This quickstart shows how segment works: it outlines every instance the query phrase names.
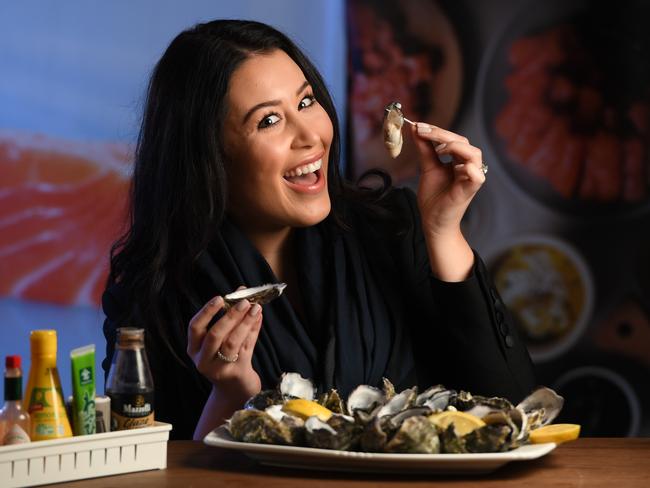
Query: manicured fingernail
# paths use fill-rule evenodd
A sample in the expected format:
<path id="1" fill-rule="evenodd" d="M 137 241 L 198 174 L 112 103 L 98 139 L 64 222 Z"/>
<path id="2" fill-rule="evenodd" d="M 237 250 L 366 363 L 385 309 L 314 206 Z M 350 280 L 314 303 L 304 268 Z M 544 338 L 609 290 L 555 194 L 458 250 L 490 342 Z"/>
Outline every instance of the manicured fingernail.
<path id="1" fill-rule="evenodd" d="M 248 313 L 249 313 L 250 316 L 257 316 L 261 311 L 262 307 L 258 304 L 254 304 L 250 309 Z"/>
<path id="2" fill-rule="evenodd" d="M 443 149 L 447 147 L 447 144 L 445 143 L 443 143 L 435 147 L 435 151 L 438 152 L 442 151 Z"/>
<path id="3" fill-rule="evenodd" d="M 249 306 L 250 305 L 248 301 L 246 300 L 241 300 L 236 304 L 235 309 L 239 311 L 243 311 L 247 309 Z"/>
<path id="4" fill-rule="evenodd" d="M 417 132 L 420 133 L 429 133 L 433 131 L 432 126 L 429 125 L 424 123 L 417 123 Z"/>

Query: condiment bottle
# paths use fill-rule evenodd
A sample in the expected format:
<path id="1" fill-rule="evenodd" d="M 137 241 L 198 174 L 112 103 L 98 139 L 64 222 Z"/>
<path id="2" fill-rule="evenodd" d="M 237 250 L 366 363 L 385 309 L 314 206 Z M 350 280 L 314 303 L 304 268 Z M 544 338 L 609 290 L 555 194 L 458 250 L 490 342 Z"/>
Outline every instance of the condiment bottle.
<path id="1" fill-rule="evenodd" d="M 31 363 L 29 378 L 24 401 L 31 418 L 30 437 L 32 441 L 71 437 L 72 432 L 67 414 L 58 371 L 56 366 L 57 352 L 57 336 L 55 330 L 37 330 L 30 333 Z"/>
<path id="2" fill-rule="evenodd" d="M 22 382 L 21 357 L 17 355 L 6 356 L 6 366 L 4 380 L 4 397 L 5 403 L 3 407 L 0 411 L 0 444 L 5 445 L 25 443 L 30 441 L 30 416 L 22 407 Z"/>
<path id="3" fill-rule="evenodd" d="M 106 388 L 106 395 L 110 397 L 111 419 L 111 431 L 132 429 L 154 425 L 154 392 L 153 381 L 144 347 L 144 329 L 126 327 L 117 329 L 117 337 L 116 350 L 108 377 Z"/>

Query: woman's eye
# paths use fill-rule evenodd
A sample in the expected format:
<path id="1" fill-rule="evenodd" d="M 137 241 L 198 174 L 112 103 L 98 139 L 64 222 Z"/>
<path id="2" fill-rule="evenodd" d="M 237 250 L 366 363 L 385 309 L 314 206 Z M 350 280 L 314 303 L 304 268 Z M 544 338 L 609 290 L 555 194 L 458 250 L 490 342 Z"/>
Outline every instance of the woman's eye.
<path id="1" fill-rule="evenodd" d="M 299 110 L 306 108 L 310 106 L 314 103 L 315 103 L 315 98 L 313 95 L 309 95 L 307 96 L 306 96 L 300 101 L 299 106 Z"/>
<path id="2" fill-rule="evenodd" d="M 262 119 L 258 125 L 258 128 L 266 128 L 270 127 L 276 123 L 280 120 L 279 116 L 275 114 L 271 114 L 266 116 Z"/>

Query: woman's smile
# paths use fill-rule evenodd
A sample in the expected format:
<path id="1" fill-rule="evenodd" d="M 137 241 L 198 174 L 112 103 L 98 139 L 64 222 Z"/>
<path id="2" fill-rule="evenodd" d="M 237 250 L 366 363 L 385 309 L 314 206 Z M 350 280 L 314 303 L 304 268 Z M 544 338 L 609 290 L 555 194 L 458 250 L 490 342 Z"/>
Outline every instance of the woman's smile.
<path id="1" fill-rule="evenodd" d="M 293 190 L 301 193 L 316 194 L 322 191 L 326 188 L 325 179 L 323 176 L 323 153 L 315 157 L 319 159 L 310 158 L 284 173 L 283 177 L 289 187 Z"/>

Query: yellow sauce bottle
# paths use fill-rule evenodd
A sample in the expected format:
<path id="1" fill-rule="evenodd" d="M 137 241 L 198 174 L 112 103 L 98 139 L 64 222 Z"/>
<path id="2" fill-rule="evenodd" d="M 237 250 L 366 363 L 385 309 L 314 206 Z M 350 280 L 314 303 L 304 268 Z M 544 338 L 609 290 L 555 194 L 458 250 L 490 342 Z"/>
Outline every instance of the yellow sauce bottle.
<path id="1" fill-rule="evenodd" d="M 66 412 L 60 380 L 56 365 L 57 343 L 56 330 L 38 330 L 30 332 L 31 360 L 30 373 L 24 399 L 24 404 L 31 417 L 31 426 L 30 439 L 34 441 L 68 437 L 72 437 L 72 432 Z"/>

